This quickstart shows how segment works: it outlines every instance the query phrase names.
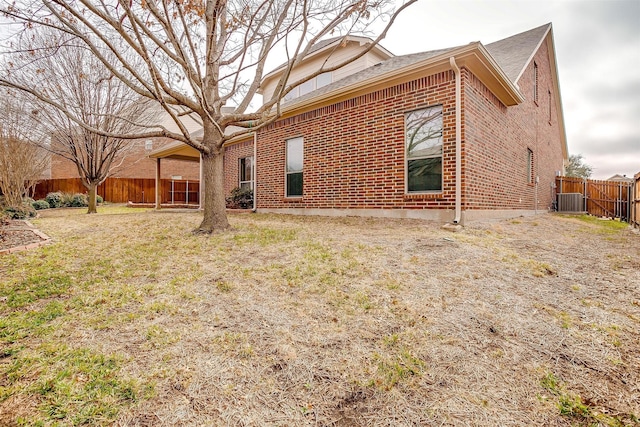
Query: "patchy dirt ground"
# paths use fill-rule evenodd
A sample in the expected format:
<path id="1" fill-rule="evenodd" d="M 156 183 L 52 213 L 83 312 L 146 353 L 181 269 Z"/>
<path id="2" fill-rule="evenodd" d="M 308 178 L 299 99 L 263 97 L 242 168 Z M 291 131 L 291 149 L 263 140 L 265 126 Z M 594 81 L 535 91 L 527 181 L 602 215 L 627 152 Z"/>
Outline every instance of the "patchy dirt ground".
<path id="1" fill-rule="evenodd" d="M 120 356 L 125 362 L 121 373 L 151 386 L 154 393 L 119 412 L 118 426 L 419 426 L 434 425 L 505 426 L 638 425 L 640 414 L 640 235 L 595 222 L 549 215 L 470 225 L 455 234 L 431 222 L 352 218 L 330 218 L 247 215 L 231 216 L 234 231 L 211 237 L 189 235 L 200 217 L 195 213 L 146 213 L 131 215 L 63 217 L 59 211 L 36 222 L 56 243 L 45 251 L 61 250 L 93 260 L 82 265 L 95 276 L 94 294 L 84 296 L 92 314 L 80 314 L 70 326 L 59 325 L 58 335 L 77 345 Z M 110 267 L 93 271 L 100 257 Z M 0 410 L 11 410 L 6 401 Z"/>

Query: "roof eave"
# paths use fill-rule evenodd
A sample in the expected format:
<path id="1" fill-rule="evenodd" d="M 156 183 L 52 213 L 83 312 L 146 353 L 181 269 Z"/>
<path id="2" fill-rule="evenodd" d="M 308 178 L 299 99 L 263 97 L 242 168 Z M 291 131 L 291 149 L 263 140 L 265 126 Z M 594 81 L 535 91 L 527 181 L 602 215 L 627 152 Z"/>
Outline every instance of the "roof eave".
<path id="1" fill-rule="evenodd" d="M 546 38 L 548 45 L 548 50 L 550 57 L 552 80 L 554 83 L 556 95 L 555 97 L 556 109 L 558 113 L 558 123 L 560 130 L 560 136 L 563 144 L 562 145 L 563 153 L 565 161 L 568 161 L 569 155 L 568 147 L 562 102 L 559 79 L 556 57 L 555 50 L 555 44 L 553 38 L 553 32 L 548 32 Z"/>
<path id="2" fill-rule="evenodd" d="M 516 84 L 512 82 L 503 70 L 491 55 L 483 44 L 479 42 L 474 42 L 469 45 L 465 51 L 454 55 L 459 66 L 466 67 L 476 75 L 500 100 L 505 106 L 512 106 L 520 104 L 525 100 L 524 96 L 520 91 Z"/>
<path id="3" fill-rule="evenodd" d="M 199 152 L 194 148 L 180 141 L 175 141 L 161 148 L 151 151 L 148 155 L 149 158 L 164 159 L 169 158 L 183 160 L 198 160 L 200 156 Z"/>

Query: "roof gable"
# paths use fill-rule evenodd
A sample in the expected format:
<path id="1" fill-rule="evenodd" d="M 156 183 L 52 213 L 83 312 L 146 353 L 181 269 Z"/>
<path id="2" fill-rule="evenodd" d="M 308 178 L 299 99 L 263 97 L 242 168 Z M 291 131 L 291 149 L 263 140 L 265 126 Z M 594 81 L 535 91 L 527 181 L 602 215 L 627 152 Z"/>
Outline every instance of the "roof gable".
<path id="1" fill-rule="evenodd" d="M 518 80 L 551 29 L 551 23 L 533 29 L 486 45 L 485 47 L 498 64 L 513 83 L 517 84 Z"/>

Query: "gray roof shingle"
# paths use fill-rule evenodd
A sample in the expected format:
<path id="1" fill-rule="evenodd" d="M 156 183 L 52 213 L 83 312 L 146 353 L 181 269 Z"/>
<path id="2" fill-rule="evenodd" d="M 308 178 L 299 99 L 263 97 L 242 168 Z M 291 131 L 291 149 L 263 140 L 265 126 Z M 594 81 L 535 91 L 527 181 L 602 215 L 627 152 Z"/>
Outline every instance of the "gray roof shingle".
<path id="1" fill-rule="evenodd" d="M 369 79 L 392 72 L 423 60 L 434 57 L 457 48 L 442 49 L 405 55 L 394 57 L 346 77 L 302 96 L 283 103 L 283 105 L 290 106 L 306 100 L 310 98 L 314 98 L 341 88 L 344 88 Z"/>
<path id="2" fill-rule="evenodd" d="M 540 44 L 543 38 L 552 25 L 550 23 L 533 29 L 486 45 L 485 47 L 503 70 L 509 79 L 515 84 L 517 81 L 522 71 L 526 66 Z"/>
<path id="3" fill-rule="evenodd" d="M 550 23 L 484 46 L 511 81 L 515 84 L 521 73 L 551 27 Z M 380 63 L 358 72 L 297 98 L 284 102 L 283 106 L 290 107 L 309 99 L 319 97 L 330 92 L 356 84 L 394 71 L 459 48 L 459 46 L 448 48 L 393 57 Z M 329 39 L 324 46 L 336 40 Z"/>

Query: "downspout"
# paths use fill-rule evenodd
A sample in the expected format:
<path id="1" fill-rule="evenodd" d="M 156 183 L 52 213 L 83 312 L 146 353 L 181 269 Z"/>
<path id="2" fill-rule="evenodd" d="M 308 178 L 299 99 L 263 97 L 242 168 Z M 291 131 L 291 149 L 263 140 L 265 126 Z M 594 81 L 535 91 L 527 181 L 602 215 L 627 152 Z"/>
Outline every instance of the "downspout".
<path id="1" fill-rule="evenodd" d="M 456 165 L 455 166 L 455 214 L 453 222 L 456 224 L 460 223 L 461 217 L 461 138 L 461 79 L 460 70 L 455 61 L 455 59 L 452 55 L 449 60 L 455 74 L 455 92 L 456 114 L 456 128 L 455 133 L 456 137 L 455 160 Z"/>
<path id="2" fill-rule="evenodd" d="M 256 180 L 257 174 L 257 132 L 253 132 L 253 159 L 252 176 L 253 190 L 252 188 L 253 194 L 253 201 L 252 212 L 255 213 L 257 209 L 257 184 Z"/>

